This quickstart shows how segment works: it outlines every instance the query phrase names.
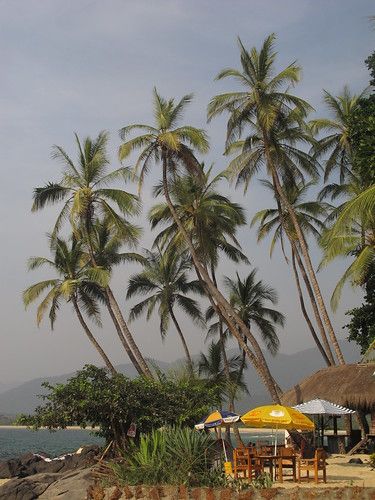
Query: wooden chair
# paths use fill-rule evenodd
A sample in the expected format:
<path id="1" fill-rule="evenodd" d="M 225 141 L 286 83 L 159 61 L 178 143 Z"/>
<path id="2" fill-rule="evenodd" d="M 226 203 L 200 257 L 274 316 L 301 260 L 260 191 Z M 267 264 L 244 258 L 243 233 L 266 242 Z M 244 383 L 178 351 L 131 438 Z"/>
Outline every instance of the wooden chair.
<path id="1" fill-rule="evenodd" d="M 251 480 L 256 477 L 263 472 L 263 468 L 261 463 L 254 453 L 251 453 L 249 449 L 245 448 L 235 448 L 233 452 L 234 472 L 234 476 L 237 480 L 241 478 Z"/>
<path id="2" fill-rule="evenodd" d="M 323 480 L 326 484 L 326 452 L 321 447 L 315 451 L 315 457 L 311 459 L 306 459 L 300 458 L 298 461 L 298 482 L 301 482 L 301 478 L 302 479 L 307 479 L 308 482 L 310 478 L 310 471 L 313 472 L 314 476 L 315 483 L 318 483 L 319 479 L 319 471 L 323 471 Z M 306 476 L 303 478 L 301 476 L 301 471 L 306 471 Z"/>
<path id="3" fill-rule="evenodd" d="M 292 448 L 288 448 L 282 447 L 279 451 L 280 458 L 278 458 L 276 469 L 276 479 L 283 483 L 283 474 L 284 470 L 292 470 L 293 481 L 296 481 L 296 454 Z"/>

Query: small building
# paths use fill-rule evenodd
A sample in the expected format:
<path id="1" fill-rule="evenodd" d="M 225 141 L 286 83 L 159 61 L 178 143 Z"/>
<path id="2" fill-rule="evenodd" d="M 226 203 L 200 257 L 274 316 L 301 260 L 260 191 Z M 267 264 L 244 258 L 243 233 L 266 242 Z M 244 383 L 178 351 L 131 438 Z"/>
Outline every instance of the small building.
<path id="1" fill-rule="evenodd" d="M 362 419 L 363 429 L 364 433 L 375 437 L 375 363 L 369 363 L 338 365 L 329 367 L 322 369 L 307 377 L 283 394 L 282 401 L 283 405 L 293 406 L 317 398 L 321 398 L 349 408 L 357 411 L 359 416 L 370 415 L 370 427 L 366 426 L 365 419 Z"/>

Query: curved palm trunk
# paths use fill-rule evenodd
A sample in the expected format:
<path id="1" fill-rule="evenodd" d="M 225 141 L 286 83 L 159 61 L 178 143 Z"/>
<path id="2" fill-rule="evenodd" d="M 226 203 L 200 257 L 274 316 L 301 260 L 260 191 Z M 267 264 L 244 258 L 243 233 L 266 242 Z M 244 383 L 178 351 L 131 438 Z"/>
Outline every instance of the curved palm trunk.
<path id="1" fill-rule="evenodd" d="M 300 305 L 304 318 L 307 324 L 313 338 L 324 360 L 329 367 L 332 364 L 319 340 L 314 328 L 308 315 L 305 307 L 303 295 L 300 284 L 298 273 L 296 266 L 295 259 L 295 254 L 292 248 L 292 265 L 295 279 L 298 293 L 299 297 Z"/>
<path id="2" fill-rule="evenodd" d="M 191 356 L 184 336 L 176 317 L 175 316 L 172 307 L 169 307 L 169 313 L 172 319 L 179 336 L 184 350 L 188 365 L 188 367 L 191 373 L 193 372 L 193 364 Z"/>
<path id="3" fill-rule="evenodd" d="M 197 256 L 195 250 L 189 237 L 183 226 L 179 220 L 171 200 L 169 199 L 171 212 L 173 212 L 178 220 L 178 226 L 183 233 L 186 241 L 190 250 L 195 256 L 194 266 L 199 280 L 205 290 L 211 304 L 218 315 L 227 325 L 229 330 L 241 347 L 245 350 L 246 354 L 269 392 L 274 402 L 279 403 L 282 392 L 275 382 L 270 373 L 267 365 L 269 376 L 267 377 L 264 369 L 260 361 L 244 342 L 242 336 L 239 332 L 236 326 L 232 320 L 233 316 L 229 314 L 215 302 L 211 286 L 203 279 L 200 268 L 204 268 Z M 216 289 L 218 295 L 222 297 L 218 289 Z M 199 268 L 196 262 L 200 264 Z M 205 275 L 208 275 L 207 270 Z M 227 303 L 224 298 L 222 299 Z M 255 338 L 252 339 L 256 342 Z"/>
<path id="4" fill-rule="evenodd" d="M 153 379 L 152 374 L 147 365 L 135 342 L 133 337 L 124 319 L 121 311 L 110 287 L 109 286 L 105 288 L 107 307 L 115 327 L 120 340 L 131 361 L 140 375 L 143 375 Z M 93 266 L 97 266 L 90 231 L 90 219 L 89 212 L 88 210 L 84 222 L 84 227 L 85 227 L 89 253 L 91 262 Z"/>
<path id="5" fill-rule="evenodd" d="M 322 320 L 320 316 L 317 304 L 315 298 L 314 293 L 312 288 L 305 268 L 297 248 L 294 242 L 291 243 L 298 266 L 301 272 L 302 277 L 304 281 L 306 289 L 308 293 L 310 301 L 314 314 L 321 336 L 325 351 L 331 366 L 336 364 L 326 333 Z"/>
<path id="6" fill-rule="evenodd" d="M 73 297 L 72 302 L 77 316 L 79 320 L 81 325 L 90 341 L 98 352 L 105 363 L 105 364 L 112 375 L 116 375 L 117 372 L 107 356 L 102 348 L 95 338 L 84 319 L 79 308 L 77 301 L 75 297 Z"/>
<path id="7" fill-rule="evenodd" d="M 264 133 L 264 140 L 265 152 L 268 165 L 272 173 L 272 178 L 275 190 L 278 194 L 282 202 L 285 206 L 291 218 L 298 240 L 311 282 L 315 297 L 319 307 L 322 318 L 327 328 L 335 353 L 340 364 L 345 364 L 345 361 L 332 326 L 321 292 L 310 257 L 305 239 L 294 210 L 286 196 L 281 186 L 277 173 L 270 156 L 267 138 Z"/>
<path id="8" fill-rule="evenodd" d="M 145 376 L 145 374 L 129 346 L 123 334 L 119 324 L 110 305 L 108 299 L 106 302 L 107 308 L 111 318 L 114 325 L 120 341 L 124 348 L 130 360 L 137 371 L 139 375 Z"/>
<path id="9" fill-rule="evenodd" d="M 125 321 L 121 311 L 117 302 L 110 287 L 106 287 L 106 293 L 108 300 L 109 305 L 124 336 L 126 341 L 137 360 L 140 366 L 143 373 L 146 377 L 153 378 L 152 374 L 137 345 Z"/>

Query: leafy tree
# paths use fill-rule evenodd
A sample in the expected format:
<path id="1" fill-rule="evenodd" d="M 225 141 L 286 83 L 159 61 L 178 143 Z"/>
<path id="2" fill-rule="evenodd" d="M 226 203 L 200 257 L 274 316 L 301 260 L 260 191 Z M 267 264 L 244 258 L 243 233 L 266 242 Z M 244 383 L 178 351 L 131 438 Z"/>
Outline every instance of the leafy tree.
<path id="1" fill-rule="evenodd" d="M 353 309 L 349 310 L 346 314 L 351 317 L 350 322 L 343 327 L 348 330 L 349 333 L 348 340 L 357 343 L 361 349 L 361 354 L 365 354 L 369 347 L 375 340 L 375 267 L 372 267 L 366 278 L 365 286 L 365 293 L 364 300 L 362 305 Z"/>
<path id="2" fill-rule="evenodd" d="M 239 39 L 240 50 L 241 70 L 233 69 L 224 69 L 218 75 L 216 79 L 231 78 L 240 83 L 244 90 L 225 93 L 212 98 L 208 108 L 208 119 L 225 112 L 229 113 L 227 128 L 227 151 L 231 152 L 233 145 L 245 132 L 248 137 L 242 142 L 241 153 L 230 163 L 229 172 L 247 186 L 254 174 L 264 167 L 273 184 L 280 202 L 289 213 L 321 315 L 328 332 L 339 362 L 344 364 L 344 359 L 330 320 L 310 256 L 305 238 L 293 207 L 289 202 L 283 187 L 284 183 L 303 181 L 305 175 L 316 177 L 318 173 L 318 165 L 314 158 L 301 149 L 301 144 L 310 145 L 314 142 L 304 121 L 311 108 L 307 102 L 290 93 L 290 87 L 299 81 L 300 68 L 295 62 L 275 74 L 276 53 L 274 49 L 274 34 L 266 38 L 260 50 L 254 47 L 248 51 Z"/>
<path id="3" fill-rule="evenodd" d="M 87 136 L 81 144 L 80 139 L 75 135 L 78 152 L 78 162 L 74 162 L 63 148 L 59 146 L 54 147 L 53 158 L 63 163 L 63 173 L 61 182 L 48 182 L 45 186 L 34 188 L 34 196 L 33 211 L 39 210 L 48 205 L 64 201 L 63 207 L 58 216 L 52 233 L 54 238 L 58 233 L 65 219 L 69 219 L 75 233 L 83 234 L 88 248 L 92 266 L 96 265 L 92 238 L 93 226 L 98 217 L 122 240 L 134 245 L 139 235 L 139 230 L 127 220 L 127 216 L 132 216 L 138 212 L 139 202 L 136 196 L 121 189 L 107 187 L 111 183 L 118 180 L 127 181 L 130 177 L 129 169 L 122 167 L 108 173 L 108 166 L 109 162 L 106 149 L 108 140 L 108 133 L 100 132 L 97 138 L 93 140 Z M 131 349 L 137 361 L 136 368 L 146 376 L 152 376 L 150 371 L 125 321 L 111 288 L 108 284 L 105 288 L 106 304 L 117 331 L 121 333 L 123 345 L 127 344 L 126 350 Z"/>
<path id="4" fill-rule="evenodd" d="M 226 322 L 231 323 L 235 322 L 248 338 L 255 352 L 255 356 L 246 345 L 248 357 L 257 365 L 263 380 L 273 398 L 276 402 L 281 401 L 263 354 L 255 338 L 238 316 L 212 280 L 205 266 L 201 261 L 192 241 L 176 211 L 170 195 L 170 178 L 175 179 L 178 169 L 182 168 L 189 173 L 202 179 L 202 170 L 194 152 L 205 153 L 208 149 L 208 141 L 204 131 L 190 126 L 177 126 L 185 107 L 191 100 L 191 95 L 184 96 L 177 104 L 173 99 L 165 100 L 154 89 L 154 126 L 136 124 L 125 127 L 120 131 L 121 138 L 125 141 L 120 148 L 119 153 L 120 159 L 124 160 L 135 150 L 141 150 L 135 168 L 136 172 L 141 167 L 140 180 L 140 185 L 149 169 L 151 161 L 162 164 L 163 193 L 173 218 L 186 243 L 196 270 L 216 304 Z M 128 138 L 130 131 L 139 130 L 145 133 L 131 139 Z M 238 341 L 243 340 L 239 336 Z"/>
<path id="5" fill-rule="evenodd" d="M 350 122 L 349 133 L 351 142 L 353 146 L 353 170 L 361 182 L 362 187 L 367 187 L 375 183 L 375 96 L 373 93 L 370 97 L 361 99 L 358 103 L 358 107 Z"/>
<path id="6" fill-rule="evenodd" d="M 50 429 L 66 428 L 66 426 L 75 424 L 81 427 L 99 427 L 99 434 L 109 442 L 114 440 L 119 447 L 125 447 L 127 439 L 126 434 L 131 423 L 136 422 L 137 432 L 146 433 L 166 425 L 193 426 L 219 402 L 220 387 L 200 379 L 178 380 L 166 379 L 162 382 L 142 377 L 132 380 L 120 374 L 111 377 L 102 369 L 88 365 L 64 384 L 51 385 L 47 382 L 43 384 L 49 391 L 42 405 L 37 408 L 33 416 L 22 416 L 18 422 L 34 426 L 35 428 L 46 427 Z"/>
<path id="7" fill-rule="evenodd" d="M 186 340 L 175 314 L 175 306 L 177 306 L 197 324 L 202 325 L 203 320 L 199 304 L 187 294 L 195 293 L 202 294 L 202 289 L 198 280 L 188 280 L 188 274 L 191 268 L 191 259 L 186 252 L 180 253 L 166 249 L 166 252 L 147 252 L 143 264 L 143 271 L 130 277 L 127 292 L 128 299 L 138 294 L 149 295 L 146 299 L 138 303 L 131 309 L 129 318 L 131 321 L 137 318 L 146 311 L 148 321 L 151 317 L 157 305 L 160 319 L 160 332 L 163 339 L 168 331 L 170 319 L 172 319 L 184 349 L 188 365 L 193 371 L 193 363 Z"/>
<path id="8" fill-rule="evenodd" d="M 82 249 L 82 244 L 73 238 L 70 245 L 62 239 L 58 238 L 51 241 L 51 249 L 53 253 L 53 260 L 42 257 L 33 257 L 29 259 L 29 269 L 33 270 L 45 266 L 51 267 L 58 277 L 42 281 L 27 288 L 23 293 L 23 299 L 26 307 L 39 298 L 42 293 L 47 292 L 37 310 L 37 320 L 38 326 L 49 309 L 50 326 L 53 329 L 62 300 L 71 303 L 85 333 L 97 351 L 112 374 L 117 373 L 106 354 L 93 335 L 82 314 L 81 309 L 92 319 L 100 324 L 100 315 L 96 298 L 100 292 L 99 286 L 107 286 L 109 275 L 104 268 L 92 267 Z"/>

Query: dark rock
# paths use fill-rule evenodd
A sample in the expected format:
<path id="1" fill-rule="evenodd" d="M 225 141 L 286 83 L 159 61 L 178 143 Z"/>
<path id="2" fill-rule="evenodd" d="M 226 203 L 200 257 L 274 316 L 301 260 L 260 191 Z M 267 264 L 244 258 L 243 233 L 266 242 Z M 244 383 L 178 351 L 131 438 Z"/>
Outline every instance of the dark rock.
<path id="1" fill-rule="evenodd" d="M 41 494 L 45 492 L 48 487 L 59 478 L 59 474 L 39 474 L 26 478 L 20 478 L 12 479 L 0 487 L 0 500 L 32 500 L 38 498 Z"/>
<path id="2" fill-rule="evenodd" d="M 363 461 L 359 458 L 353 458 L 351 459 L 350 459 L 348 463 L 353 464 L 363 464 Z"/>
<path id="3" fill-rule="evenodd" d="M 16 477 L 23 478 L 36 474 L 43 473 L 50 473 L 65 472 L 77 469 L 86 468 L 94 464 L 100 452 L 100 448 L 95 445 L 83 447 L 80 453 L 68 454 L 63 460 L 57 460 L 45 461 L 42 457 L 49 458 L 47 455 L 41 453 L 36 455 L 32 453 L 28 453 L 23 455 L 18 458 L 5 461 L 0 461 L 0 479 Z"/>

